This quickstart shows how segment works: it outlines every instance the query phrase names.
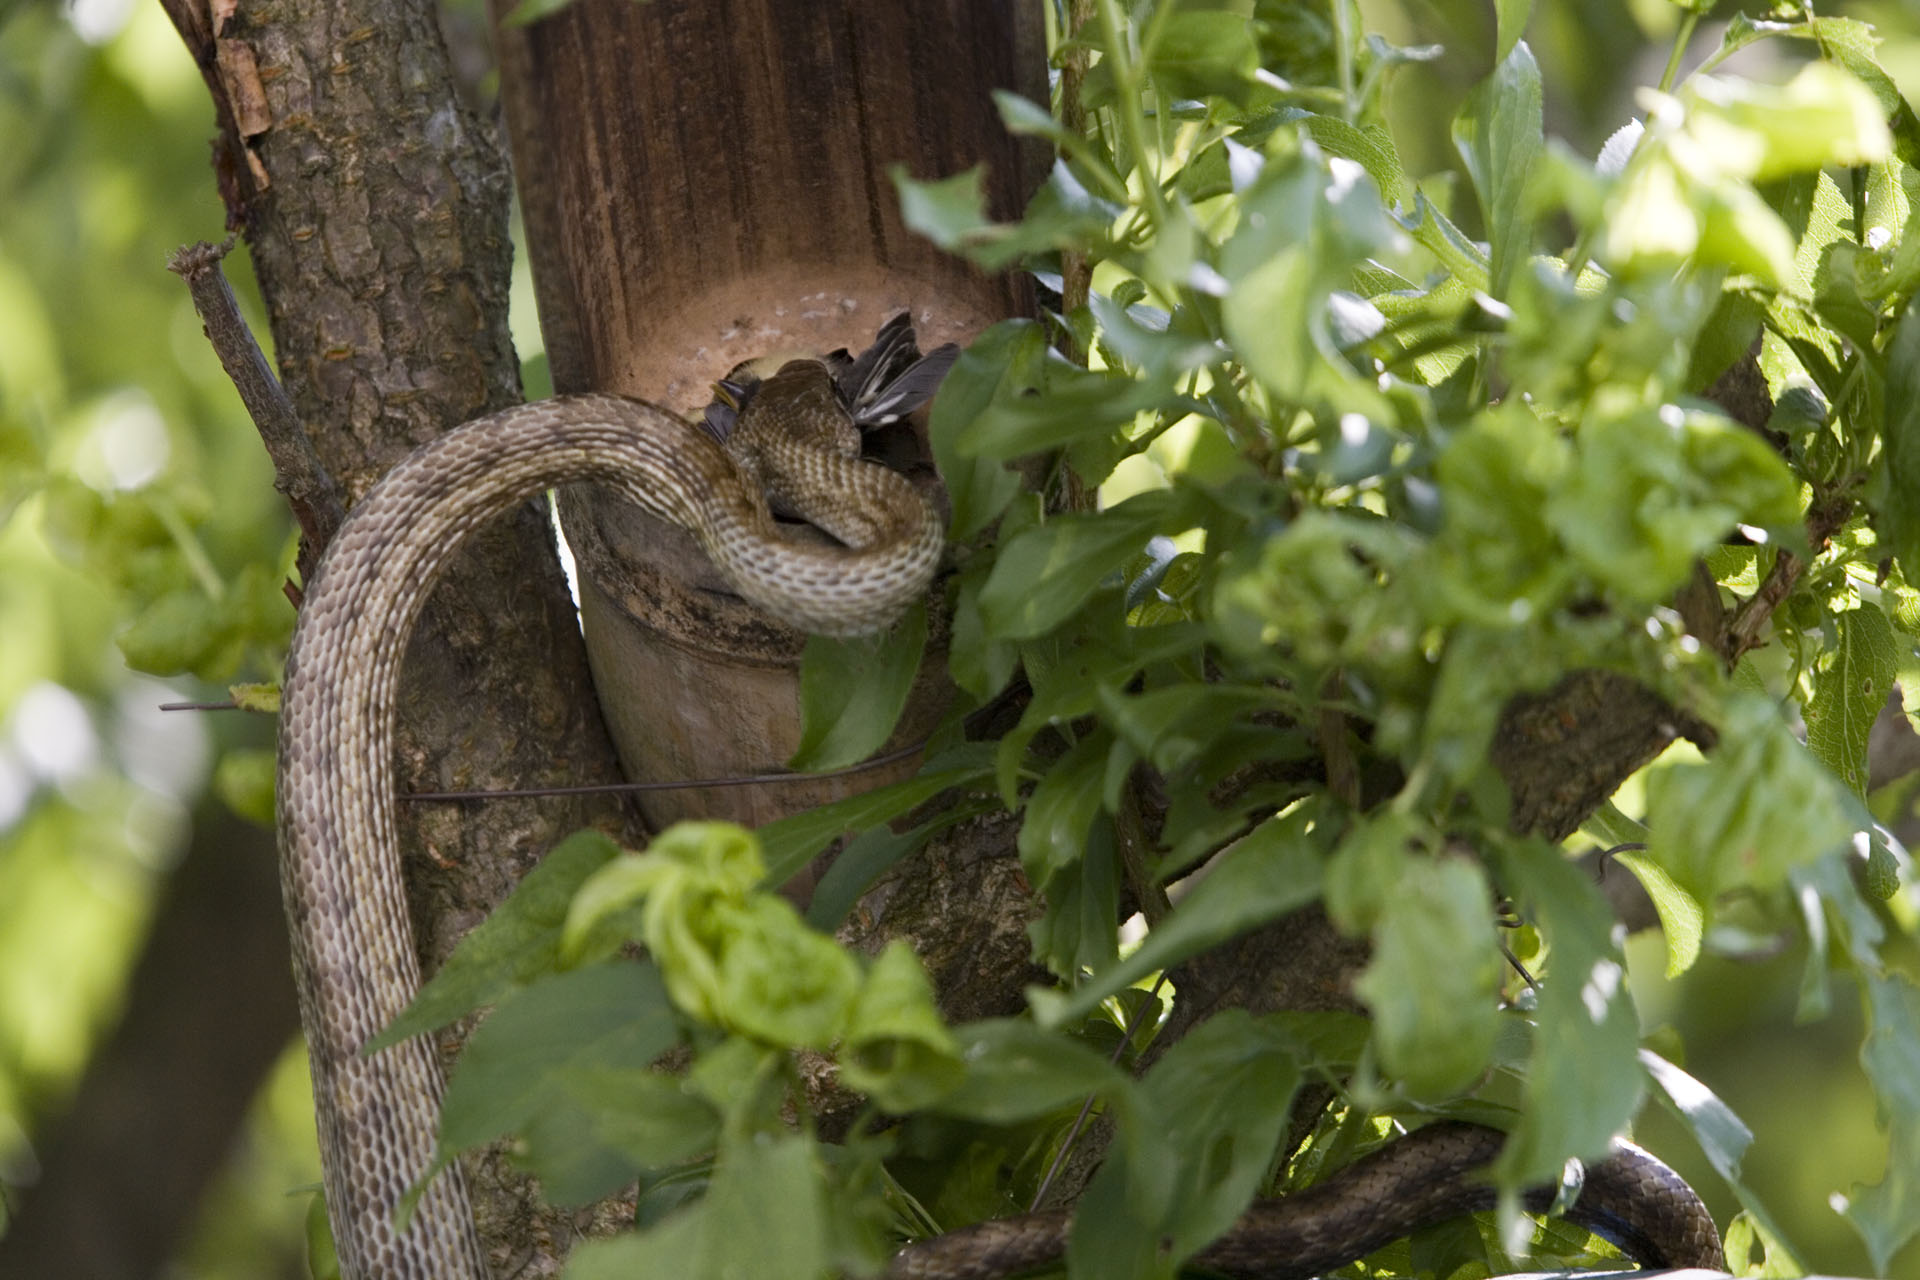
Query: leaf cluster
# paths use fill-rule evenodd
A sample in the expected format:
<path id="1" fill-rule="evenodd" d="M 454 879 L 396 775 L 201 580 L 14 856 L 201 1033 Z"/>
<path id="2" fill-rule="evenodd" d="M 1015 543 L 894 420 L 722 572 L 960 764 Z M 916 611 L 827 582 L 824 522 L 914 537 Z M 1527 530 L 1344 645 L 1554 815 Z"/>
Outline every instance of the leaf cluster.
<path id="1" fill-rule="evenodd" d="M 1396 69 L 1429 55 L 1358 35 L 1346 4 L 1265 0 L 1237 7 L 1102 0 L 1056 47 L 1066 111 L 1001 95 L 1005 126 L 1048 141 L 1059 158 L 1021 221 L 990 219 L 977 172 L 926 184 L 895 174 L 908 223 L 988 271 L 1022 267 L 1062 291 L 1045 315 L 994 326 L 960 357 L 931 412 L 932 444 L 953 504 L 951 677 L 964 698 L 921 776 L 762 831 L 676 830 L 643 856 L 570 845 L 547 863 L 539 929 L 500 946 L 499 972 L 422 1020 L 498 1000 L 447 1100 L 449 1149 L 514 1130 L 551 1193 L 572 1201 L 643 1173 L 645 1232 L 583 1252 L 573 1273 L 715 1275 L 775 1255 L 790 1274 L 872 1270 L 885 1240 L 1021 1208 L 1092 1104 L 1113 1127 L 1108 1157 L 1085 1188 L 1067 1267 L 1076 1276 L 1170 1276 L 1258 1195 L 1301 1184 L 1402 1121 L 1438 1114 L 1498 1115 L 1514 1132 L 1494 1175 L 1508 1196 L 1604 1149 L 1652 1096 L 1683 1119 L 1747 1210 L 1736 1231 L 1793 1266 L 1793 1247 L 1738 1173 L 1747 1130 L 1705 1086 L 1644 1044 L 1613 912 L 1557 841 L 1583 820 L 1655 898 L 1676 976 L 1706 949 L 1793 928 L 1810 938 L 1805 1007 L 1819 1012 L 1835 972 L 1857 983 L 1874 1022 L 1863 1060 L 1882 1097 L 1894 1167 L 1847 1210 L 1881 1268 L 1920 1222 L 1920 1107 L 1895 1064 L 1920 1052 L 1920 993 L 1881 953 L 1915 911 L 1896 891 L 1905 858 L 1875 826 L 1865 790 L 1867 731 L 1897 677 L 1913 689 L 1920 622 L 1920 236 L 1912 233 L 1920 128 L 1878 65 L 1864 24 L 1803 14 L 1732 24 L 1702 73 L 1656 86 L 1597 158 L 1549 141 L 1522 0 L 1498 5 L 1499 61 L 1452 122 L 1467 192 L 1406 171 L 1381 106 Z M 1045 908 L 1031 939 L 1058 985 L 1031 993 L 1032 1018 L 947 1028 L 906 952 L 862 964 L 823 935 L 871 881 L 945 823 L 992 805 L 1020 813 L 1020 863 Z M 1551 831 L 1518 823 L 1503 714 L 1592 670 L 1630 679 L 1702 733 L 1708 752 L 1663 762 L 1596 811 L 1638 760 Z M 1146 1052 L 1182 964 L 1313 904 L 1370 948 L 1349 1015 L 1235 1010 Z M 807 765 L 854 759 L 886 738 L 926 634 L 922 618 L 871 655 L 828 647 L 809 654 Z M 827 1053 L 867 1108 L 838 1147 L 791 1119 L 804 1053 Z M 1494 1234 L 1436 1232 L 1382 1261 L 1439 1274 L 1529 1241 L 1510 1209 Z M 844 833 L 858 833 L 807 922 L 765 891 Z M 1770 38 L 1814 55 L 1779 86 L 1714 75 L 1728 52 Z M 1018 690 L 1019 722 L 994 741 L 961 742 L 961 713 Z M 1304 1083 L 1333 1089 L 1305 1144 L 1281 1149 Z M 910 832 L 884 825 L 954 788 L 971 799 Z M 1566 1260 L 1590 1243 L 1546 1226 L 1531 1248 Z M 497 1044 L 519 1055 L 512 1073 L 472 1096 Z M 1138 910 L 1145 937 L 1123 948 L 1119 921 Z M 609 947 L 643 939 L 645 965 Z M 676 1045 L 679 1074 L 651 1070 Z"/>

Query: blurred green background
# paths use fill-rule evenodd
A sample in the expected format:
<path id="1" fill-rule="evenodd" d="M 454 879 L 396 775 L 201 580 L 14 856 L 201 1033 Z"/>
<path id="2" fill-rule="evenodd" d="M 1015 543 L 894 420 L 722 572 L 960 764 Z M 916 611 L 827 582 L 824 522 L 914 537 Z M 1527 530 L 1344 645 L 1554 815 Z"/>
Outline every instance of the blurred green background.
<path id="1" fill-rule="evenodd" d="M 91 1059 L 129 1008 L 128 981 L 187 853 L 213 844 L 270 863 L 266 831 L 242 838 L 226 807 L 260 815 L 272 728 L 261 716 L 157 709 L 162 702 L 222 700 L 231 680 L 268 680 L 293 614 L 277 592 L 291 555 L 289 522 L 252 429 L 205 342 L 183 286 L 164 266 L 176 246 L 225 234 L 209 158 L 214 115 L 198 73 L 154 2 L 83 0 L 69 7 L 0 2 L 0 1235 L 32 1198 Z M 1866 1256 L 1828 1198 L 1880 1177 L 1885 1154 L 1857 1057 L 1862 1031 L 1849 986 L 1835 986 L 1836 1012 L 1810 1026 L 1794 1024 L 1803 944 L 1794 939 L 1765 961 L 1708 959 L 1677 988 L 1663 984 L 1658 939 L 1634 942 L 1635 983 L 1647 1029 L 1674 1028 L 1686 1066 L 1734 1105 L 1759 1134 L 1746 1170 L 1816 1271 L 1862 1275 Z M 259 1091 L 226 1102 L 245 1113 L 210 1189 L 186 1221 L 168 1276 L 304 1276 L 302 1232 L 317 1175 L 303 1065 L 279 1022 L 269 1023 L 277 1057 Z M 1538 0 L 1529 38 L 1544 68 L 1550 131 L 1589 155 L 1633 110 L 1632 87 L 1658 79 L 1680 12 L 1665 0 Z M 1492 0 L 1367 0 L 1368 24 L 1396 44 L 1442 43 L 1444 57 L 1403 71 L 1392 92 L 1403 154 L 1416 174 L 1453 167 L 1446 122 L 1492 54 Z M 1911 100 L 1920 89 L 1920 3 L 1835 6 L 1881 26 L 1883 59 Z M 1676 1128 L 1651 1113 L 1640 1135 L 1704 1189 L 1723 1224 L 1734 1206 Z M 197 677 L 161 681 L 130 671 L 122 649 L 179 654 Z M 178 1097 L 158 1081 L 146 1099 L 152 1114 L 217 1115 L 210 1096 Z M 238 1033 L 181 1023 L 190 1053 L 215 1062 Z M 523 359 L 538 353 L 530 306 L 514 317 Z M 242 249 L 227 264 L 259 329 Z M 1902 1254 L 1895 1274 L 1920 1280 L 1920 1245 Z M 1725 6 L 1695 39 L 1698 56 L 1711 49 Z M 144 1117 L 138 1107 L 120 1118 L 131 1146 Z M 251 975 L 284 984 L 284 957 Z M 472 9 L 450 17 L 471 33 Z M 1756 60 L 1791 52 L 1761 44 Z M 1765 77 L 1763 60 L 1736 69 Z"/>

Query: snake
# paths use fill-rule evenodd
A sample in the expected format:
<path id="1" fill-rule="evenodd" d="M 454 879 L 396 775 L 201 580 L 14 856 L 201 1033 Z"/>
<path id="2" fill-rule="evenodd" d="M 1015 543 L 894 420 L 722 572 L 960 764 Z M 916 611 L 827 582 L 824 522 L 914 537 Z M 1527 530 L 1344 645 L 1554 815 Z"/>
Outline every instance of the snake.
<path id="1" fill-rule="evenodd" d="M 825 363 L 799 359 L 774 372 L 726 425 L 725 443 L 660 406 L 609 394 L 572 395 L 521 405 L 468 422 L 414 451 L 366 493 L 334 536 L 303 597 L 283 682 L 277 796 L 281 873 L 303 1029 L 308 1043 L 326 1204 L 344 1280 L 486 1280 L 490 1273 L 458 1162 L 436 1166 L 438 1113 L 445 1086 L 439 1055 L 427 1037 L 414 1037 L 368 1055 L 361 1048 L 408 1006 L 422 981 L 404 890 L 392 797 L 396 686 L 408 637 L 436 578 L 470 531 L 516 504 L 562 484 L 598 483 L 693 536 L 736 592 L 770 616 L 824 635 L 860 635 L 883 629 L 925 592 L 943 555 L 944 525 L 930 502 L 904 476 L 859 458 L 859 433 Z M 1223 1275 L 1278 1280 L 1329 1270 L 1431 1221 L 1492 1205 L 1493 1189 L 1479 1174 L 1505 1139 L 1495 1130 L 1441 1122 L 1416 1131 L 1305 1192 L 1257 1203 L 1196 1261 Z M 1590 1168 L 1569 1216 L 1610 1236 L 1648 1266 L 1723 1266 L 1712 1218 L 1680 1177 L 1638 1148 L 1622 1143 Z M 997 1280 L 1061 1260 L 1072 1221 L 1065 1213 L 1040 1213 L 976 1224 L 905 1248 L 888 1263 L 887 1280 Z M 836 545 L 784 537 L 769 504 L 783 504 L 836 538 Z M 431 1172 L 403 1226 L 397 1212 L 407 1194 Z"/>
<path id="2" fill-rule="evenodd" d="M 420 986 L 420 970 L 405 898 L 392 798 L 395 691 L 407 640 L 433 582 L 468 533 L 489 518 L 556 485 L 596 482 L 692 534 L 734 590 L 759 609 L 804 631 L 843 636 L 880 631 L 926 592 L 944 549 L 944 523 L 927 498 L 903 475 L 858 457 L 859 431 L 837 401 L 829 368 L 817 361 L 793 361 L 768 378 L 723 444 L 657 405 L 607 394 L 583 394 L 528 403 L 467 422 L 414 451 L 368 491 L 332 538 L 301 604 L 283 682 L 276 802 L 282 888 L 292 939 L 294 973 L 313 1082 L 325 1197 L 345 1280 L 484 1280 L 488 1273 L 459 1169 L 450 1165 L 429 1183 L 402 1231 L 394 1215 L 408 1189 L 433 1167 L 443 1079 L 437 1051 L 421 1036 L 363 1057 L 361 1047 L 405 1009 Z M 838 544 L 789 540 L 770 513 L 770 494 L 837 539 Z"/>
<path id="3" fill-rule="evenodd" d="M 1390 1142 L 1303 1191 L 1255 1202 L 1228 1231 L 1193 1258 L 1191 1265 L 1207 1274 L 1242 1280 L 1309 1280 L 1425 1227 L 1496 1206 L 1498 1192 L 1484 1174 L 1508 1138 L 1492 1126 L 1439 1120 Z M 1638 1146 L 1616 1138 L 1605 1158 L 1586 1165 L 1577 1195 L 1563 1216 L 1614 1243 L 1645 1268 L 1725 1270 L 1725 1256 L 1712 1217 L 1691 1187 L 1675 1171 Z M 1073 1217 L 1059 1210 L 991 1220 L 912 1244 L 893 1255 L 885 1280 L 1001 1280 L 1056 1265 L 1065 1257 Z M 1557 1197 L 1557 1186 L 1526 1191 L 1522 1203 L 1532 1212 L 1546 1212 Z"/>

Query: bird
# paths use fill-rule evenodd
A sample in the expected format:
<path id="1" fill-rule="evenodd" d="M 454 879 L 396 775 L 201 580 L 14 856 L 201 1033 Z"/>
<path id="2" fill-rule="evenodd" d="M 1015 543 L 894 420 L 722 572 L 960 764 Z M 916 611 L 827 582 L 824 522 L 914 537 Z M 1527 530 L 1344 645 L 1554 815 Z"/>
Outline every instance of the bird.
<path id="1" fill-rule="evenodd" d="M 825 366 L 831 376 L 836 399 L 861 432 L 889 425 L 931 401 L 961 352 L 957 344 L 948 343 L 922 355 L 908 313 L 902 311 L 885 322 L 868 348 L 855 357 L 844 346 L 822 355 L 786 350 L 772 351 L 741 362 L 712 385 L 713 395 L 701 418 L 703 426 L 716 440 L 724 443 L 742 414 L 767 380 L 793 361 L 812 361 Z"/>

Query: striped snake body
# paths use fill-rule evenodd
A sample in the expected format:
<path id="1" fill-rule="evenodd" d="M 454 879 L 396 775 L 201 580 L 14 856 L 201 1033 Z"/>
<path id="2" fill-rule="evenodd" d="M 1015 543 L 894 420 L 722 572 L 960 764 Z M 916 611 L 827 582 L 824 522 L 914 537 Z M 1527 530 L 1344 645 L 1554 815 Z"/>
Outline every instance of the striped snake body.
<path id="1" fill-rule="evenodd" d="M 939 515 L 903 476 L 857 458 L 858 433 L 837 403 L 826 367 L 804 360 L 786 366 L 761 389 L 759 411 L 743 415 L 725 450 L 703 431 L 652 405 L 608 395 L 582 395 L 523 405 L 467 423 L 411 454 L 358 503 L 331 543 L 301 606 L 283 689 L 277 802 L 283 893 L 293 938 L 295 976 L 311 1063 L 327 1203 L 346 1280 L 483 1280 L 488 1274 L 457 1165 L 434 1179 L 402 1233 L 394 1228 L 394 1207 L 431 1164 L 444 1081 L 433 1044 L 420 1036 L 365 1058 L 359 1048 L 407 1007 L 421 980 L 404 892 L 393 810 L 394 693 L 408 635 L 434 579 L 466 535 L 483 521 L 552 486 L 589 481 L 615 490 L 650 514 L 689 529 L 737 591 L 765 612 L 811 632 L 845 635 L 882 629 L 925 592 L 943 549 Z M 780 538 L 762 489 L 768 489 L 847 545 L 798 544 Z"/>

